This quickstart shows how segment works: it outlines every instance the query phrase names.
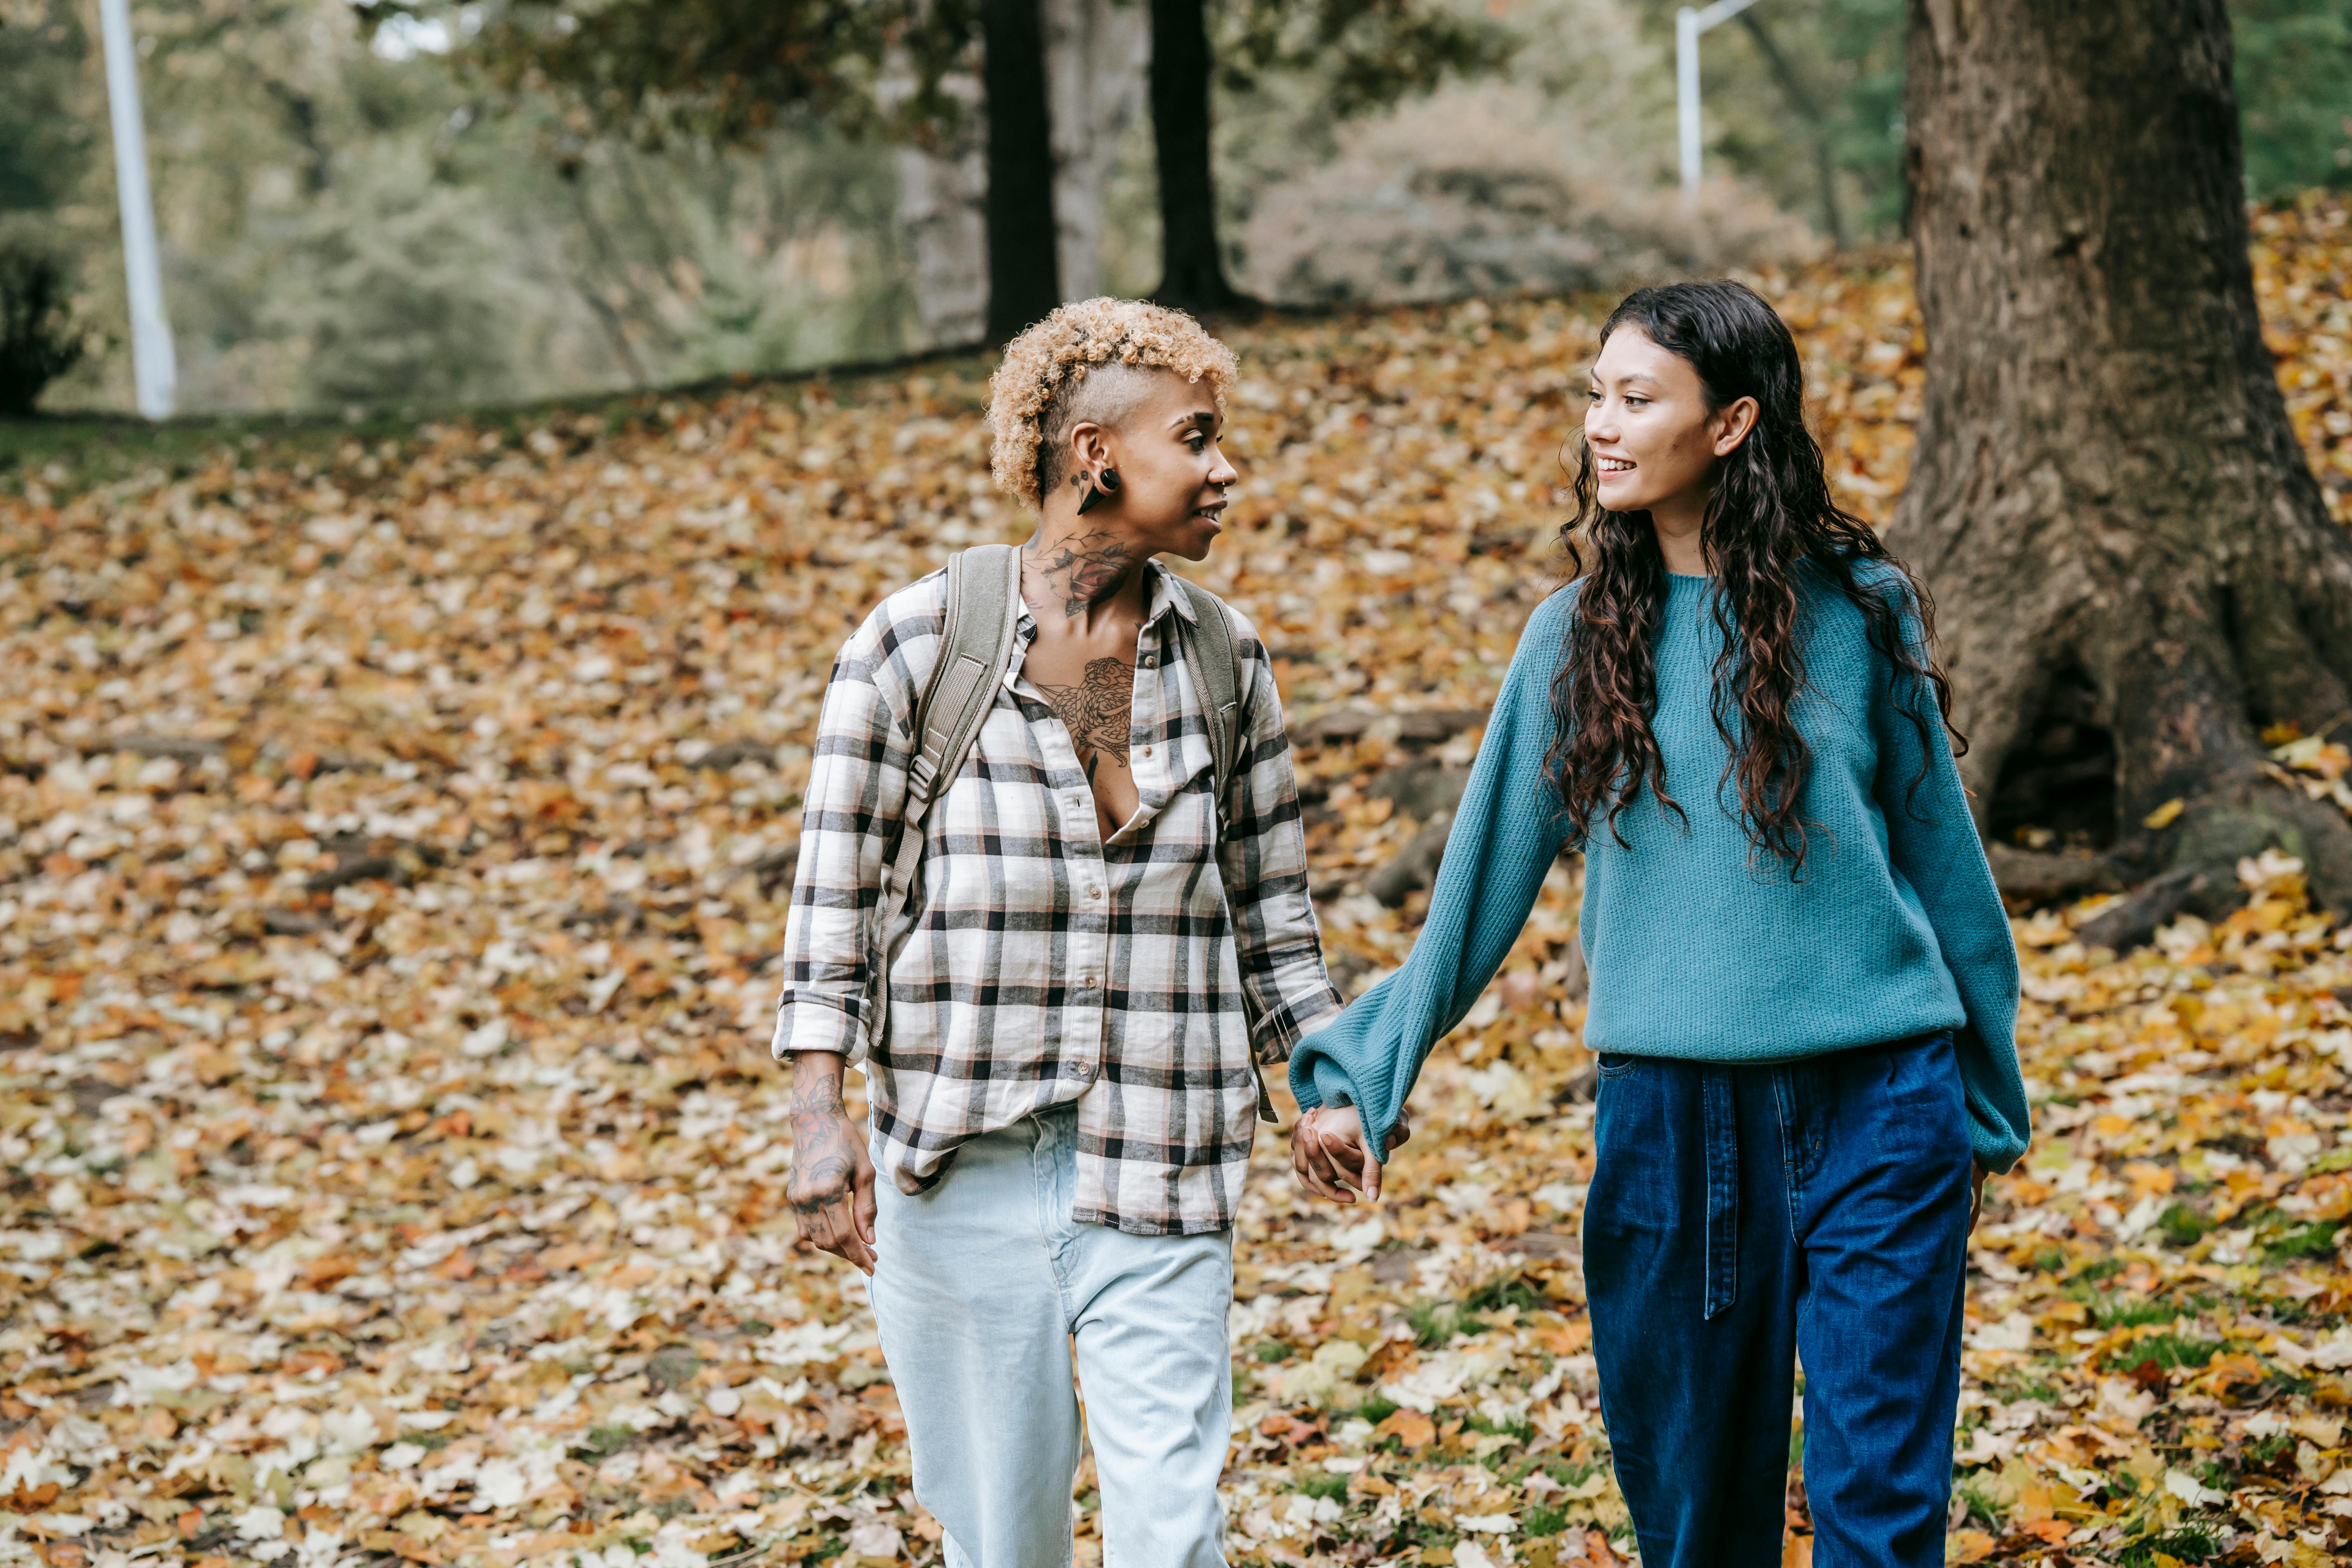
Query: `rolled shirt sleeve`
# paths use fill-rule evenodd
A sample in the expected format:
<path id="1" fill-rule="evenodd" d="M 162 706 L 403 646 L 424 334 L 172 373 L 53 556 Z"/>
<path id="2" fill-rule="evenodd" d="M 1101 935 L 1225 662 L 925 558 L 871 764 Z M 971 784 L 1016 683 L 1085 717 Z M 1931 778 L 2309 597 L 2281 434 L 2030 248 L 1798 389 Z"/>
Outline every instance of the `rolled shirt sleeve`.
<path id="1" fill-rule="evenodd" d="M 771 1046 L 779 1060 L 804 1051 L 838 1052 L 853 1062 L 864 1061 L 871 1047 L 871 981 L 879 955 L 875 917 L 890 857 L 898 845 L 911 765 L 910 695 L 919 676 L 907 668 L 908 628 L 877 611 L 846 643 L 835 661 L 822 706 L 785 934 L 785 976 Z M 923 641 L 927 656 L 935 636 Z"/>
<path id="2" fill-rule="evenodd" d="M 1286 730 L 1270 659 L 1254 629 L 1236 610 L 1236 657 L 1244 687 L 1240 699 L 1246 730 L 1227 793 L 1225 829 L 1218 847 L 1218 863 L 1234 920 L 1236 959 L 1250 1016 L 1253 1054 L 1262 1066 L 1282 1063 L 1307 1027 L 1339 1013 L 1342 1004 L 1328 978 L 1309 890 L 1303 825 Z"/>

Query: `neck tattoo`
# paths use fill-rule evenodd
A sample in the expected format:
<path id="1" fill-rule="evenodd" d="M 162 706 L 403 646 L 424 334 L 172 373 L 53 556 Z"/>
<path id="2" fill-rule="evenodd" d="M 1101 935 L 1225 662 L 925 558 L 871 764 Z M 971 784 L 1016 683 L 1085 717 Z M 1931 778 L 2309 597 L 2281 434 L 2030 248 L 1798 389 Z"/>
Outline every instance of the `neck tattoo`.
<path id="1" fill-rule="evenodd" d="M 1139 562 L 1130 547 L 1107 531 L 1095 531 L 1073 535 L 1024 553 L 1049 588 L 1061 599 L 1065 616 L 1075 617 L 1087 607 L 1116 593 Z"/>

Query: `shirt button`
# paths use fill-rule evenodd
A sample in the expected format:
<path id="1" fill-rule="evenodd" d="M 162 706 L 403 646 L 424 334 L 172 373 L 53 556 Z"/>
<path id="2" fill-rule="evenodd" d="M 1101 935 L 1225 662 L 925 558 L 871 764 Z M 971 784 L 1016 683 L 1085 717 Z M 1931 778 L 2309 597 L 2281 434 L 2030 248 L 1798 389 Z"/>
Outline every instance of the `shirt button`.
<path id="1" fill-rule="evenodd" d="M 1096 984 L 1096 978 L 1090 975 L 1083 978 L 1082 984 L 1084 988 L 1092 989 Z"/>
<path id="2" fill-rule="evenodd" d="M 1143 755 L 1148 758 L 1153 755 L 1153 747 L 1147 746 L 1143 751 Z"/>
<path id="3" fill-rule="evenodd" d="M 1098 900 L 1104 896 L 1103 889 L 1097 887 L 1089 889 L 1089 896 Z"/>

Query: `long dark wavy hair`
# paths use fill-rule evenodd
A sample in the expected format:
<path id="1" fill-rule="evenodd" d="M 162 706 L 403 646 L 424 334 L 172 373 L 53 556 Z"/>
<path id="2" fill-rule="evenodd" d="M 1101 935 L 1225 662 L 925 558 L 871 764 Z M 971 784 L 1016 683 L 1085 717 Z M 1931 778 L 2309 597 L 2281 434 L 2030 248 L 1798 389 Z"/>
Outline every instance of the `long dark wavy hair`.
<path id="1" fill-rule="evenodd" d="M 1736 781 L 1740 819 L 1758 858 L 1785 860 L 1792 880 L 1801 876 L 1810 828 L 1800 809 L 1812 756 L 1791 710 L 1806 684 L 1801 578 L 1809 571 L 1843 594 L 1864 615 L 1869 639 L 1893 664 L 1903 705 L 1926 747 L 1936 742 L 1917 691 L 1931 690 L 1940 730 L 1949 730 L 1949 684 L 1933 658 L 1933 602 L 1905 565 L 1890 556 L 1872 529 L 1832 500 L 1821 450 L 1803 423 L 1801 362 L 1788 327 L 1759 294 L 1736 281 L 1710 281 L 1640 289 L 1610 314 L 1601 338 L 1633 328 L 1695 368 L 1712 411 L 1753 396 L 1759 415 L 1746 440 L 1719 465 L 1703 520 L 1701 544 L 1715 583 L 1711 610 L 1724 639 L 1713 673 L 1713 721 L 1731 752 L 1717 797 Z M 1548 761 L 1575 843 L 1602 816 L 1622 847 L 1618 818 L 1646 784 L 1683 821 L 1688 816 L 1667 791 L 1664 761 L 1651 724 L 1656 703 L 1654 647 L 1669 584 L 1664 560 L 1647 511 L 1614 512 L 1597 503 L 1597 464 L 1580 429 L 1576 438 L 1575 515 L 1561 530 L 1572 575 L 1582 582 L 1552 697 L 1558 726 Z M 1885 565 L 1867 585 L 1856 570 L 1865 561 Z"/>

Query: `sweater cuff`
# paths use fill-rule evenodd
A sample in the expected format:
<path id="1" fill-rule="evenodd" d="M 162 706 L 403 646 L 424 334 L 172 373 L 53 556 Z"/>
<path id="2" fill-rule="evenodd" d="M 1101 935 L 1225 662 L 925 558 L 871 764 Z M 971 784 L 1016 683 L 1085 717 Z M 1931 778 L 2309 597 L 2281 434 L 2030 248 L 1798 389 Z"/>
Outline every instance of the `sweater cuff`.
<path id="1" fill-rule="evenodd" d="M 1353 1089 L 1344 1071 L 1333 1058 L 1327 1055 L 1318 1055 L 1311 1063 L 1313 1081 L 1321 1103 L 1333 1107 L 1344 1107 L 1355 1103 Z"/>
<path id="2" fill-rule="evenodd" d="M 1972 1121 L 1970 1133 L 1975 1163 L 1991 1174 L 2004 1174 L 2018 1163 L 2026 1151 L 2026 1143 L 2011 1135 L 1995 1132 Z"/>

